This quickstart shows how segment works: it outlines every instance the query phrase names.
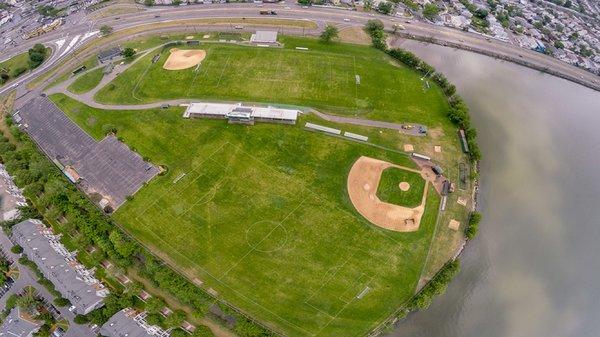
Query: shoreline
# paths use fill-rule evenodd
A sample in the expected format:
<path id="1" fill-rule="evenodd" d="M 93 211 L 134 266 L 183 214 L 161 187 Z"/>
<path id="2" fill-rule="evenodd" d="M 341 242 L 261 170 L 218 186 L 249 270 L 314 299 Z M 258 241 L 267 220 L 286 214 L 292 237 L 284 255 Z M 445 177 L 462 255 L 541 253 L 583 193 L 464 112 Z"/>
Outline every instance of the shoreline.
<path id="1" fill-rule="evenodd" d="M 511 56 L 485 49 L 469 46 L 459 43 L 439 39 L 429 36 L 422 36 L 400 31 L 395 33 L 391 32 L 387 32 L 392 36 L 396 36 L 396 39 L 392 41 L 395 43 L 400 42 L 398 38 L 403 39 L 412 40 L 429 44 L 433 44 L 462 50 L 479 54 L 501 60 L 509 62 L 535 70 L 569 81 L 600 92 L 600 76 L 598 76 L 598 83 L 591 83 L 583 79 L 565 73 L 560 71 L 556 71 L 548 67 L 537 64 L 527 60 L 527 58 L 522 58 L 518 56 Z M 578 69 L 576 66 L 569 65 Z M 555 60 L 558 62 L 563 62 L 559 60 Z"/>

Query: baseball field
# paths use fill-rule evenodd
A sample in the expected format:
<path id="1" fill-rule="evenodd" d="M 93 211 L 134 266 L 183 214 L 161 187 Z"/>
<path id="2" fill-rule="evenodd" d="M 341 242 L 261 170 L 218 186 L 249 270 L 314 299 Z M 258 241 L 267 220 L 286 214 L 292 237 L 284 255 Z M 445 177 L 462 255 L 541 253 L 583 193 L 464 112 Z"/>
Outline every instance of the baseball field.
<path id="1" fill-rule="evenodd" d="M 398 169 L 386 172 L 381 184 L 383 198 L 403 206 L 414 207 L 428 188 L 425 209 L 417 231 L 400 233 L 375 226 L 359 214 L 348 197 L 347 177 L 351 167 L 362 155 L 413 169 L 418 168 L 400 148 L 402 144 L 414 138 L 394 131 L 325 122 L 313 115 L 302 115 L 295 126 L 259 123 L 253 126 L 228 125 L 224 120 L 182 119 L 183 107 L 138 111 L 112 111 L 92 108 L 61 94 L 50 97 L 66 114 L 95 138 L 101 139 L 107 130 L 117 129 L 117 135 L 136 151 L 157 165 L 165 165 L 167 172 L 151 181 L 112 215 L 128 232 L 203 288 L 236 306 L 276 331 L 292 336 L 363 336 L 406 302 L 415 292 L 426 264 L 438 222 L 439 195 L 415 173 Z M 435 143 L 443 145 L 448 154 L 459 153 L 458 141 L 448 135 L 453 129 L 446 118 L 447 103 L 437 87 L 425 88 L 418 74 L 395 64 L 384 54 L 371 48 L 338 44 L 327 46 L 312 40 L 285 37 L 286 48 L 274 49 L 208 43 L 198 48 L 206 51 L 206 57 L 198 67 L 174 71 L 163 69 L 168 49 L 157 63 L 151 63 L 152 54 L 146 56 L 97 93 L 97 102 L 131 104 L 180 98 L 231 100 L 309 106 L 327 112 L 389 121 L 422 123 L 439 130 Z M 302 127 L 308 121 L 368 135 L 377 146 L 308 131 Z M 426 137 L 412 143 L 432 145 Z M 310 51 L 295 51 L 294 46 L 308 46 Z"/>

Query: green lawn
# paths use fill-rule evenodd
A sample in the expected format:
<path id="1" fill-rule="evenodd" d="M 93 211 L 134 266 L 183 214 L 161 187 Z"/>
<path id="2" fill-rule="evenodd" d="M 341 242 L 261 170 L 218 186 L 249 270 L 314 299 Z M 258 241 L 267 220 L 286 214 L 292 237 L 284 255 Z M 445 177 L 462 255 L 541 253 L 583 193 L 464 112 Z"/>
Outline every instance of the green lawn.
<path id="1" fill-rule="evenodd" d="M 102 79 L 104 75 L 104 68 L 99 68 L 94 70 L 93 70 L 80 75 L 67 89 L 72 92 L 77 94 L 81 94 L 89 91 L 94 88 L 99 84 Z"/>
<path id="2" fill-rule="evenodd" d="M 207 56 L 196 72 L 195 68 L 178 71 L 168 71 L 161 68 L 168 56 L 168 50 L 164 51 L 158 63 L 152 65 L 153 52 L 141 60 L 96 94 L 96 101 L 119 104 L 130 104 L 180 98 L 202 98 L 216 100 L 234 100 L 307 106 L 327 112 L 345 115 L 357 115 L 373 119 L 402 122 L 407 121 L 434 126 L 446 121 L 447 104 L 440 90 L 436 87 L 425 90 L 418 74 L 407 68 L 398 66 L 385 54 L 371 47 L 340 44 L 324 45 L 315 40 L 290 37 L 282 37 L 285 48 L 265 48 L 213 43 L 205 43 L 196 48 L 207 49 Z M 294 50 L 298 46 L 309 47 L 309 51 Z M 360 84 L 356 84 L 356 75 L 360 76 Z"/>
<path id="3" fill-rule="evenodd" d="M 17 78 L 25 74 L 30 70 L 29 61 L 29 52 L 24 52 L 2 62 L 0 62 L 0 72 L 6 73 L 10 76 L 8 79 L 3 85 L 0 80 L 0 86 L 4 85 Z M 25 70 L 20 74 L 15 77 L 14 71 L 20 68 Z M 46 59 L 50 56 L 51 52 L 51 48 L 46 48 Z"/>
<path id="4" fill-rule="evenodd" d="M 432 237 L 440 199 L 434 191 L 430 192 L 420 230 L 413 233 L 401 233 L 384 230 L 370 224 L 355 211 L 348 198 L 346 188 L 347 173 L 355 160 L 364 155 L 415 168 L 408 156 L 359 143 L 304 130 L 302 125 L 309 117 L 302 117 L 297 126 L 262 124 L 251 126 L 229 125 L 223 120 L 186 120 L 181 117 L 183 108 L 157 109 L 146 111 L 110 111 L 93 109 L 62 95 L 53 95 L 52 99 L 75 121 L 97 139 L 102 138 L 107 125 L 116 127 L 126 143 L 153 162 L 167 166 L 169 173 L 154 179 L 116 212 L 114 218 L 132 234 L 168 261 L 176 265 L 192 278 L 202 280 L 204 288 L 213 288 L 225 299 L 275 329 L 291 336 L 362 336 L 404 303 L 414 293 Z"/>
<path id="5" fill-rule="evenodd" d="M 377 191 L 377 195 L 381 201 L 412 208 L 421 204 L 425 185 L 425 181 L 419 173 L 409 171 L 395 167 L 391 167 L 383 170 Z M 402 182 L 407 182 L 411 187 L 406 191 L 401 191 L 398 185 Z"/>

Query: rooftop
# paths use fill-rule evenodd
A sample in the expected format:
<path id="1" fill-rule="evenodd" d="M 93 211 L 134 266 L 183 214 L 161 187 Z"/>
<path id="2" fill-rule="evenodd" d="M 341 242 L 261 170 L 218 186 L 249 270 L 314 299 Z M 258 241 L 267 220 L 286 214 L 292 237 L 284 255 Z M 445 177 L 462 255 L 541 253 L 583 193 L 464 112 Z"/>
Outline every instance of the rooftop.
<path id="1" fill-rule="evenodd" d="M 277 35 L 278 35 L 277 31 L 256 31 L 256 33 L 251 35 L 251 37 L 250 41 L 254 43 L 273 43 L 271 44 L 277 43 Z"/>
<path id="2" fill-rule="evenodd" d="M 126 308 L 113 315 L 100 329 L 100 334 L 107 337 L 149 337 L 153 336 L 160 337 L 169 337 L 169 332 L 162 329 L 156 326 L 151 326 L 146 323 L 145 319 L 146 313 L 140 313 L 130 308 Z"/>
<path id="3" fill-rule="evenodd" d="M 13 226 L 13 238 L 15 242 L 22 246 L 27 257 L 35 263 L 43 274 L 54 284 L 57 290 L 75 306 L 75 314 L 85 314 L 98 307 L 102 306 L 104 298 L 109 294 L 108 290 L 94 277 L 93 270 L 88 270 L 75 259 L 76 252 L 69 252 L 59 241 L 60 236 L 56 235 L 40 221 L 35 219 L 30 219 Z"/>
<path id="4" fill-rule="evenodd" d="M 0 326 L 0 336 L 15 337 L 28 337 L 38 330 L 39 324 L 21 318 L 19 314 L 19 308 L 14 308 L 5 319 L 3 323 Z"/>
<path id="5" fill-rule="evenodd" d="M 292 109 L 286 109 L 271 107 L 254 107 L 244 106 L 240 103 L 236 104 L 208 103 L 199 102 L 197 103 L 190 103 L 185 112 L 183 117 L 188 118 L 194 115 L 203 115 L 222 116 L 224 119 L 232 115 L 233 117 L 250 114 L 252 118 L 264 119 L 297 121 L 298 110 Z"/>

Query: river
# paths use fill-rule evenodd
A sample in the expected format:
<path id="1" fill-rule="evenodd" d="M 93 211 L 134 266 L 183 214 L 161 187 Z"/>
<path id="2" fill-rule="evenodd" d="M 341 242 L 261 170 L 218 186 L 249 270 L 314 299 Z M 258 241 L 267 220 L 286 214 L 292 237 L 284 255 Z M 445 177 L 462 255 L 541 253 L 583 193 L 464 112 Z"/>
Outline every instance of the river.
<path id="1" fill-rule="evenodd" d="M 484 215 L 479 236 L 467 246 L 461 259 L 462 269 L 445 294 L 437 298 L 429 309 L 411 315 L 400 323 L 388 336 L 467 337 L 525 337 L 600 336 L 600 93 L 576 84 L 517 65 L 464 51 L 406 40 L 401 46 L 414 52 L 442 72 L 455 84 L 469 106 L 484 157 L 481 173 L 480 209 Z"/>

